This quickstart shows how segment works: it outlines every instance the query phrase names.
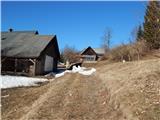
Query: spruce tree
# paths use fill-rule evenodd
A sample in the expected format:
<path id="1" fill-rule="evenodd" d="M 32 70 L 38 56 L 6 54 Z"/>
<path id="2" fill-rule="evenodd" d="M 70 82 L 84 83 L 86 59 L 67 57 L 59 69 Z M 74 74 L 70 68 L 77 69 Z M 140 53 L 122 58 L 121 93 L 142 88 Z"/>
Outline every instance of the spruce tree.
<path id="1" fill-rule="evenodd" d="M 141 25 L 139 25 L 137 33 L 137 37 L 136 40 L 138 41 L 142 40 L 143 36 L 143 31 Z"/>
<path id="2" fill-rule="evenodd" d="M 143 36 L 147 43 L 151 49 L 156 49 L 160 48 L 160 2 L 158 1 L 149 1 L 146 11 L 144 26 L 144 34 Z"/>

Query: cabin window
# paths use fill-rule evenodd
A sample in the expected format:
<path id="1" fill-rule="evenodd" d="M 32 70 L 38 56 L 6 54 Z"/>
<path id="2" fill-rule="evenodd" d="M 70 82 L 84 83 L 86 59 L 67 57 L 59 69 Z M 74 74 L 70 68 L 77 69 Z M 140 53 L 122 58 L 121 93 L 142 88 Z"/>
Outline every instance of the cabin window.
<path id="1" fill-rule="evenodd" d="M 85 56 L 84 60 L 87 61 L 95 61 L 95 56 L 91 56 L 87 55 L 89 56 Z"/>

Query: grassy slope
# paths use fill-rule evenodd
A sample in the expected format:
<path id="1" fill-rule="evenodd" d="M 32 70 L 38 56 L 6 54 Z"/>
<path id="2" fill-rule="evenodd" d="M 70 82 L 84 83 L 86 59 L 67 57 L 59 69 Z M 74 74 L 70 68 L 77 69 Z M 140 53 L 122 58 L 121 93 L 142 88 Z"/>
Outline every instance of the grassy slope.
<path id="1" fill-rule="evenodd" d="M 149 120 L 159 120 L 160 118 L 160 59 L 154 59 L 150 60 L 146 60 L 135 62 L 118 63 L 114 63 L 110 64 L 100 63 L 99 67 L 97 67 L 97 76 L 99 76 L 103 81 L 103 82 L 109 90 L 111 95 L 110 101 L 110 105 L 111 105 L 116 108 L 114 109 L 119 109 L 123 111 L 123 115 L 128 119 L 132 119 Z"/>
<path id="2" fill-rule="evenodd" d="M 84 76 L 77 74 L 69 74 L 55 80 L 43 86 L 34 88 L 17 88 L 5 90 L 2 90 L 2 96 L 8 95 L 10 96 L 2 99 L 2 118 L 5 119 L 24 119 L 28 118 L 37 119 L 74 119 L 88 119 L 92 120 L 94 119 L 99 120 L 103 119 L 112 120 L 159 120 L 160 118 L 160 59 L 153 59 L 149 60 L 144 60 L 135 62 L 117 63 L 110 63 L 106 61 L 101 62 L 93 65 L 97 70 L 94 76 Z"/>

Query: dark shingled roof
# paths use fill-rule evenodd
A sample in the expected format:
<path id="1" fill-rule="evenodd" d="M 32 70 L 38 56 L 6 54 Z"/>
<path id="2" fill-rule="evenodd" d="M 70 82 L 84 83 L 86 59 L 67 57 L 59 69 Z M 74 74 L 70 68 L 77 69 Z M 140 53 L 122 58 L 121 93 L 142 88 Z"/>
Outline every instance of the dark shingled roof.
<path id="1" fill-rule="evenodd" d="M 103 48 L 93 48 L 94 51 L 99 55 L 104 55 L 105 53 L 105 49 Z"/>
<path id="2" fill-rule="evenodd" d="M 96 54 L 97 54 L 90 46 L 87 48 L 82 50 L 80 54 L 82 55 L 83 54 L 88 50 L 90 49 Z"/>
<path id="3" fill-rule="evenodd" d="M 55 36 L 41 35 L 37 35 L 37 31 L 15 31 L 11 32 L 1 32 L 1 56 L 11 57 L 24 58 L 35 58 L 39 56 L 40 54 L 45 48 L 54 37 Z"/>
<path id="4" fill-rule="evenodd" d="M 82 50 L 81 53 L 82 54 L 87 50 L 90 48 L 90 49 L 94 49 L 92 50 L 98 55 L 104 55 L 105 53 L 105 49 L 104 48 L 91 48 L 89 45 L 89 47 Z"/>

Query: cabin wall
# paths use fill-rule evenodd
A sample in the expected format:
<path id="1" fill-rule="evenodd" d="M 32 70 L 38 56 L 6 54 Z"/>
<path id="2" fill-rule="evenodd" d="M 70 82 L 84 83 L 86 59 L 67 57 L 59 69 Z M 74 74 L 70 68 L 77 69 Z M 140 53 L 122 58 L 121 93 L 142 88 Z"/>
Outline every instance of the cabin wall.
<path id="1" fill-rule="evenodd" d="M 29 59 L 21 58 L 12 58 L 8 57 L 3 59 L 2 58 L 1 65 L 2 65 L 1 68 L 1 72 L 4 74 L 8 73 L 9 74 L 21 75 L 25 75 L 28 76 L 30 72 L 30 66 L 33 66 L 33 64 L 30 60 L 29 62 Z M 34 75 L 34 70 L 33 73 Z"/>
<path id="2" fill-rule="evenodd" d="M 4 61 L 2 58 L 1 65 L 1 69 L 2 73 L 4 71 L 14 71 L 15 69 L 15 60 L 14 59 L 4 58 Z"/>
<path id="3" fill-rule="evenodd" d="M 43 74 L 43 67 L 44 59 L 42 58 L 38 59 L 36 59 L 36 64 L 35 69 L 36 67 L 35 71 L 35 75 L 39 75 Z"/>
<path id="4" fill-rule="evenodd" d="M 54 58 L 53 69 L 53 71 L 57 71 L 58 59 L 56 58 Z"/>
<path id="5" fill-rule="evenodd" d="M 59 58 L 59 50 L 57 41 L 56 37 L 54 37 L 44 50 L 44 52 L 43 50 L 40 56 L 36 61 L 36 75 L 43 74 L 47 74 L 45 73 L 56 71 L 57 69 L 57 65 Z M 50 58 L 51 57 L 53 58 L 53 62 L 51 66 L 53 67 L 51 70 L 45 71 L 45 66 L 47 58 Z"/>
<path id="6" fill-rule="evenodd" d="M 96 61 L 96 57 L 97 59 L 96 55 L 84 55 L 82 57 L 84 62 L 85 61 Z"/>

